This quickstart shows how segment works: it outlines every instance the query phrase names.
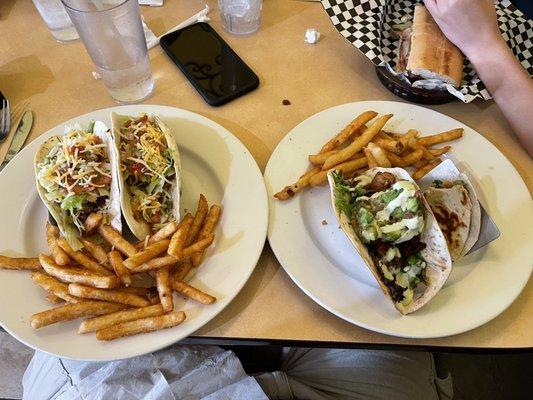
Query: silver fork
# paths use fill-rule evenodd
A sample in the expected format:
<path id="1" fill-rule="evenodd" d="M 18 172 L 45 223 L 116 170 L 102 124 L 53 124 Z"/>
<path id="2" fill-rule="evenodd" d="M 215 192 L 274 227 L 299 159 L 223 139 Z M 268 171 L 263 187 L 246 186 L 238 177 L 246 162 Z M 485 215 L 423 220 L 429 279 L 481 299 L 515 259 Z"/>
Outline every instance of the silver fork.
<path id="1" fill-rule="evenodd" d="M 4 140 L 10 132 L 11 120 L 9 101 L 9 100 L 4 99 L 6 100 L 2 100 L 2 109 L 0 117 L 0 142 Z"/>

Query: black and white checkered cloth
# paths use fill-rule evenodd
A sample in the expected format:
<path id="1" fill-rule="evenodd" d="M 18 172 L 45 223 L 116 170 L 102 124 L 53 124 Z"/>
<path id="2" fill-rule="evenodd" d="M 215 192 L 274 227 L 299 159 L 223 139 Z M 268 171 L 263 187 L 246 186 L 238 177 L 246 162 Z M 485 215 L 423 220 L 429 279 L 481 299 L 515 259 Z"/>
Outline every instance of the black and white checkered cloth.
<path id="1" fill-rule="evenodd" d="M 398 41 L 393 28 L 412 21 L 415 5 L 422 2 L 415 0 L 321 0 L 322 4 L 337 30 L 375 65 L 389 64 L 394 69 L 396 59 Z M 510 47 L 530 76 L 533 76 L 533 21 L 529 19 L 508 0 L 496 0 L 495 4 L 500 31 Z M 476 98 L 491 99 L 490 95 L 481 81 L 472 65 L 466 59 L 463 74 L 463 84 L 460 90 L 464 97 L 464 102 L 470 102 Z"/>

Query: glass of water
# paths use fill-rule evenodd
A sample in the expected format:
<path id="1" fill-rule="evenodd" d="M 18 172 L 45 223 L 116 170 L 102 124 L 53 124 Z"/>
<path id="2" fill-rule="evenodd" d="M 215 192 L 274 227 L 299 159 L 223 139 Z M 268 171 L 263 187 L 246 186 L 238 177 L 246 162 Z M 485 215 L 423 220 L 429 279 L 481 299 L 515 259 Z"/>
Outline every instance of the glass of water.
<path id="1" fill-rule="evenodd" d="M 32 0 L 35 6 L 55 39 L 60 42 L 65 42 L 79 39 L 78 34 L 63 6 L 60 0 Z"/>
<path id="2" fill-rule="evenodd" d="M 133 103 L 141 101 L 149 96 L 153 90 L 154 84 L 149 61 L 147 47 L 140 14 L 138 0 L 61 0 L 64 5 L 86 48 L 112 98 L 121 103 Z"/>
<path id="3" fill-rule="evenodd" d="M 262 0 L 218 0 L 222 23 L 223 28 L 230 33 L 240 35 L 245 35 L 253 33 L 259 29 L 260 25 L 260 19 L 262 7 Z"/>

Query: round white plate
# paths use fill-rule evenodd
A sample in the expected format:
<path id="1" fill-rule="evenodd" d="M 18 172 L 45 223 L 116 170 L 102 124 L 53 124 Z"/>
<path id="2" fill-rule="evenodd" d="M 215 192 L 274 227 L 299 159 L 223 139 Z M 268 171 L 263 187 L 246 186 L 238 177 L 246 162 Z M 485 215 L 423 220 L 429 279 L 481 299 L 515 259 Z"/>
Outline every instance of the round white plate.
<path id="1" fill-rule="evenodd" d="M 83 360 L 110 360 L 130 357 L 164 348 L 193 333 L 223 310 L 238 293 L 251 275 L 263 248 L 267 230 L 268 212 L 265 187 L 259 168 L 251 155 L 242 143 L 223 127 L 200 115 L 172 107 L 149 105 L 137 105 L 110 108 L 92 112 L 65 122 L 86 124 L 91 120 L 101 120 L 110 126 L 110 113 L 136 115 L 141 112 L 156 113 L 171 128 L 180 150 L 183 172 L 181 209 L 195 212 L 199 194 L 204 192 L 210 204 L 217 203 L 222 205 L 223 213 L 214 245 L 209 250 L 206 259 L 191 283 L 216 296 L 218 302 L 207 306 L 175 297 L 175 308 L 185 310 L 187 317 L 185 322 L 173 328 L 106 342 L 97 341 L 94 334 L 78 335 L 77 330 L 80 320 L 57 324 L 36 330 L 30 328 L 29 321 L 31 314 L 52 307 L 45 298 L 45 292 L 33 284 L 28 272 L 0 270 L 0 324 L 11 334 L 26 345 L 58 356 Z M 36 192 L 33 169 L 33 159 L 38 146 L 51 135 L 63 133 L 64 123 L 42 135 L 25 148 L 0 174 L 0 254 L 22 256 L 36 256 L 39 252 L 46 251 L 44 229 L 47 213 Z"/>
<path id="2" fill-rule="evenodd" d="M 270 201 L 269 242 L 281 265 L 298 286 L 316 302 L 337 316 L 362 327 L 382 333 L 409 338 L 429 338 L 457 334 L 480 326 L 504 311 L 517 297 L 529 279 L 533 263 L 531 248 L 531 228 L 533 224 L 533 205 L 527 189 L 519 175 L 506 158 L 490 143 L 479 134 L 458 121 L 426 108 L 399 102 L 369 101 L 341 105 L 323 111 L 307 119 L 290 131 L 279 144 L 270 159 L 265 172 L 265 180 Z M 308 168 L 307 155 L 317 152 L 324 143 L 345 126 L 358 114 L 367 110 L 374 110 L 379 113 L 394 113 L 393 119 L 386 129 L 401 132 L 414 128 L 427 135 L 459 127 L 465 128 L 464 137 L 453 143 L 452 157 L 460 168 L 467 172 L 477 189 L 480 200 L 501 230 L 501 238 L 466 257 L 456 264 L 445 286 L 431 302 L 418 311 L 407 316 L 400 315 L 383 295 L 373 277 L 351 244 L 339 228 L 331 207 L 329 188 L 324 186 L 301 192 L 292 199 L 282 202 L 273 198 L 272 194 L 293 182 Z"/>

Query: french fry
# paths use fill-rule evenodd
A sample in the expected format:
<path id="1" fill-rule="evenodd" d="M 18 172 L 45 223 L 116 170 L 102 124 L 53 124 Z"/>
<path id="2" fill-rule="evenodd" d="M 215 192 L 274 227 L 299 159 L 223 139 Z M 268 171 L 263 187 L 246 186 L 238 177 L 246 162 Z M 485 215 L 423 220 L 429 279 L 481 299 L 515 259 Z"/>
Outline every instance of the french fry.
<path id="1" fill-rule="evenodd" d="M 372 153 L 368 148 L 369 147 L 365 147 L 364 149 L 363 147 L 363 151 L 367 160 L 368 166 L 370 169 L 378 166 L 378 162 L 377 161 L 374 157 Z"/>
<path id="2" fill-rule="evenodd" d="M 80 301 L 74 304 L 68 304 L 40 312 L 32 315 L 30 321 L 32 328 L 36 329 L 59 322 L 71 320 L 81 317 L 96 315 L 107 314 L 124 309 L 126 306 L 122 304 L 104 302 L 91 300 L 93 301 Z"/>
<path id="3" fill-rule="evenodd" d="M 189 246 L 196 241 L 199 233 L 204 223 L 204 221 L 208 211 L 208 204 L 206 199 L 204 195 L 200 193 L 197 209 L 191 226 L 187 234 L 185 245 L 186 247 Z"/>
<path id="4" fill-rule="evenodd" d="M 365 156 L 357 159 L 343 163 L 339 164 L 327 171 L 321 171 L 315 175 L 310 179 L 310 185 L 314 187 L 322 184 L 326 182 L 327 178 L 327 174 L 332 170 L 341 170 L 345 173 L 353 172 L 364 167 L 368 165 L 368 162 Z"/>
<path id="5" fill-rule="evenodd" d="M 112 271 L 112 267 L 109 263 L 106 252 L 102 246 L 86 239 L 82 239 L 82 244 L 83 242 L 84 247 L 93 257 L 100 265 L 104 266 L 107 270 Z"/>
<path id="6" fill-rule="evenodd" d="M 408 166 L 422 159 L 423 153 L 422 149 L 418 149 L 410 153 L 403 157 L 402 156 L 402 160 L 404 164 L 404 166 Z"/>
<path id="7" fill-rule="evenodd" d="M 190 261 L 190 260 L 187 259 L 176 267 L 171 273 L 171 281 L 184 281 L 184 280 L 192 269 L 192 265 Z"/>
<path id="8" fill-rule="evenodd" d="M 151 236 L 149 237 L 147 245 L 148 244 L 152 244 L 168 238 L 172 236 L 177 229 L 177 225 L 173 220 L 165 225 L 155 233 Z"/>
<path id="9" fill-rule="evenodd" d="M 138 251 L 142 250 L 148 246 L 149 241 L 151 237 L 150 235 L 147 235 L 144 240 L 138 242 L 134 244 L 135 249 Z"/>
<path id="10" fill-rule="evenodd" d="M 176 265 L 180 260 L 175 257 L 171 255 L 166 255 L 161 257 L 155 258 L 139 266 L 132 269 L 131 272 L 134 273 L 148 272 L 164 267 Z"/>
<path id="11" fill-rule="evenodd" d="M 93 212 L 87 217 L 85 222 L 84 225 L 84 234 L 88 236 L 95 232 L 102 223 L 104 218 L 103 214 L 95 212 Z"/>
<path id="12" fill-rule="evenodd" d="M 80 325 L 78 331 L 80 334 L 92 332 L 116 325 L 120 323 L 161 315 L 164 313 L 162 306 L 158 304 L 135 309 L 131 309 L 119 311 L 109 314 L 91 318 L 84 320 Z"/>
<path id="13" fill-rule="evenodd" d="M 123 238 L 121 234 L 111 226 L 103 224 L 99 226 L 98 231 L 103 238 L 110 244 L 127 257 L 131 257 L 137 253 L 137 249 L 133 245 Z"/>
<path id="14" fill-rule="evenodd" d="M 378 115 L 375 111 L 366 111 L 358 116 L 343 129 L 342 131 L 329 141 L 321 148 L 320 153 L 325 153 L 334 149 L 343 143 L 355 133 L 356 131 Z"/>
<path id="15" fill-rule="evenodd" d="M 328 170 L 337 165 L 347 160 L 365 147 L 383 127 L 392 116 L 392 114 L 387 114 L 377 119 L 363 134 L 358 137 L 349 145 L 327 159 L 322 167 L 323 172 L 324 171 Z"/>
<path id="16" fill-rule="evenodd" d="M 178 258 L 182 257 L 183 250 L 186 242 L 188 233 L 192 225 L 194 218 L 190 213 L 187 213 L 179 225 L 177 230 L 173 235 L 168 248 L 167 253 L 174 256 Z"/>
<path id="17" fill-rule="evenodd" d="M 405 145 L 401 142 L 397 140 L 389 140 L 377 138 L 378 139 L 374 138 L 373 143 L 381 148 L 385 150 L 396 154 L 400 154 L 403 150 Z"/>
<path id="18" fill-rule="evenodd" d="M 313 176 L 321 171 L 321 167 L 314 167 L 301 176 L 294 184 L 287 186 L 279 192 L 273 195 L 279 200 L 286 200 L 292 197 L 304 188 L 309 186 L 310 180 Z"/>
<path id="19" fill-rule="evenodd" d="M 129 287 L 121 287 L 120 290 L 127 293 L 131 293 L 145 298 L 149 298 L 148 297 L 149 288 L 143 287 L 135 287 L 131 286 Z"/>
<path id="20" fill-rule="evenodd" d="M 399 141 L 403 144 L 404 148 L 406 148 L 410 139 L 415 138 L 419 135 L 419 132 L 417 130 L 411 129 L 404 133 L 406 134 L 400 136 L 398 140 Z"/>
<path id="21" fill-rule="evenodd" d="M 110 263 L 121 282 L 126 286 L 131 286 L 131 276 L 129 270 L 125 266 L 121 255 L 119 251 L 113 250 L 108 253 L 108 258 Z"/>
<path id="22" fill-rule="evenodd" d="M 65 238 L 58 238 L 57 242 L 60 248 L 71 258 L 88 270 L 104 275 L 110 275 L 110 272 L 106 268 L 99 264 L 95 261 L 81 252 L 73 250 Z"/>
<path id="23" fill-rule="evenodd" d="M 463 128 L 457 128 L 434 135 L 422 137 L 418 140 L 418 144 L 425 146 L 430 146 L 441 143 L 457 139 L 463 136 L 464 131 Z"/>
<path id="24" fill-rule="evenodd" d="M 57 243 L 57 239 L 59 236 L 59 228 L 47 222 L 45 227 L 45 231 L 46 239 L 49 249 L 56 264 L 64 266 L 69 264 L 70 260 L 67 254 L 59 247 Z"/>
<path id="25" fill-rule="evenodd" d="M 64 300 L 52 293 L 49 293 L 46 298 L 47 298 L 48 301 L 54 304 L 60 304 L 64 302 Z"/>
<path id="26" fill-rule="evenodd" d="M 391 152 L 385 151 L 388 159 L 389 159 L 393 167 L 404 167 L 405 165 L 404 160 L 399 156 Z"/>
<path id="27" fill-rule="evenodd" d="M 165 313 L 172 311 L 174 307 L 172 293 L 170 285 L 169 267 L 164 267 L 157 270 L 156 275 L 156 284 L 161 304 Z"/>
<path id="28" fill-rule="evenodd" d="M 310 155 L 308 157 L 309 162 L 312 164 L 321 166 L 329 157 L 339 152 L 339 150 L 332 150 L 327 152 L 318 154 Z"/>
<path id="29" fill-rule="evenodd" d="M 99 340 L 111 340 L 122 337 L 159 330 L 176 326 L 180 324 L 185 320 L 186 316 L 183 311 L 174 311 L 170 313 L 158 316 L 149 317 L 127 322 L 121 323 L 96 331 L 96 338 Z"/>
<path id="30" fill-rule="evenodd" d="M 129 305 L 133 307 L 143 307 L 150 304 L 148 300 L 135 294 L 126 292 L 119 289 L 99 289 L 74 283 L 68 284 L 68 292 L 73 296 L 81 298 L 99 300 Z"/>
<path id="31" fill-rule="evenodd" d="M 203 304 L 211 304 L 215 302 L 216 298 L 204 292 L 199 289 L 185 283 L 176 280 L 171 282 L 172 289 L 176 291 L 180 294 L 186 297 L 194 300 Z"/>
<path id="32" fill-rule="evenodd" d="M 374 157 L 379 167 L 389 168 L 391 167 L 391 163 L 387 157 L 384 151 L 378 146 L 371 142 L 370 142 L 367 147 Z"/>
<path id="33" fill-rule="evenodd" d="M 451 150 L 451 146 L 448 145 L 441 148 L 435 149 L 430 149 L 432 148 L 427 149 L 435 158 L 440 156 L 446 153 L 450 150 Z"/>
<path id="34" fill-rule="evenodd" d="M 443 161 L 439 158 L 438 158 L 434 160 L 433 160 L 423 167 L 416 170 L 412 175 L 412 176 L 414 180 L 418 180 L 420 179 L 428 173 Z"/>
<path id="35" fill-rule="evenodd" d="M 38 285 L 48 292 L 70 303 L 76 303 L 80 300 L 68 292 L 68 285 L 44 273 L 40 272 L 34 272 L 31 276 L 32 280 Z"/>
<path id="36" fill-rule="evenodd" d="M 149 289 L 147 293 L 147 297 L 150 302 L 152 305 L 159 304 L 160 304 L 160 300 L 158 290 L 157 292 L 157 288 L 153 287 Z"/>
<path id="37" fill-rule="evenodd" d="M 418 149 L 422 150 L 423 154 L 422 158 L 427 161 L 431 161 L 435 158 L 432 153 L 431 153 L 422 145 L 418 143 L 417 139 L 413 138 L 410 138 L 408 142 L 408 146 L 413 150 L 418 150 Z"/>
<path id="38" fill-rule="evenodd" d="M 428 164 L 429 162 L 423 159 L 422 159 L 410 165 L 413 167 L 417 169 L 422 168 Z"/>
<path id="39" fill-rule="evenodd" d="M 168 248 L 170 241 L 169 239 L 164 239 L 160 241 L 153 243 L 149 245 L 143 250 L 138 252 L 134 255 L 123 261 L 123 263 L 128 269 L 132 269 L 154 258 L 158 255 L 163 252 Z"/>
<path id="40" fill-rule="evenodd" d="M 183 253 L 183 257 L 187 257 L 186 252 L 191 251 L 191 262 L 194 267 L 198 267 L 201 262 L 205 248 L 209 247 L 214 239 L 214 232 L 217 224 L 221 216 L 222 210 L 218 205 L 212 205 L 205 219 L 204 224 L 198 235 L 199 241 L 192 245 L 186 248 Z M 206 244 L 205 240 L 211 235 L 213 236 L 210 244 L 204 245 Z M 200 249 L 196 252 L 192 247 L 196 245 Z"/>
<path id="41" fill-rule="evenodd" d="M 18 258 L 5 256 L 0 255 L 0 268 L 4 269 L 21 270 L 40 270 L 41 266 L 40 262 L 38 258 L 21 258 L 23 257 Z"/>
<path id="42" fill-rule="evenodd" d="M 47 273 L 63 282 L 74 283 L 79 283 L 100 288 L 114 288 L 118 286 L 119 282 L 116 276 L 110 275 L 104 275 L 83 269 L 59 266 L 54 262 L 52 258 L 43 254 L 39 254 L 39 260 L 43 268 Z"/>
<path id="43" fill-rule="evenodd" d="M 397 141 L 397 138 L 393 136 L 392 137 L 393 133 L 382 130 L 375 136 L 380 139 L 391 141 Z"/>

